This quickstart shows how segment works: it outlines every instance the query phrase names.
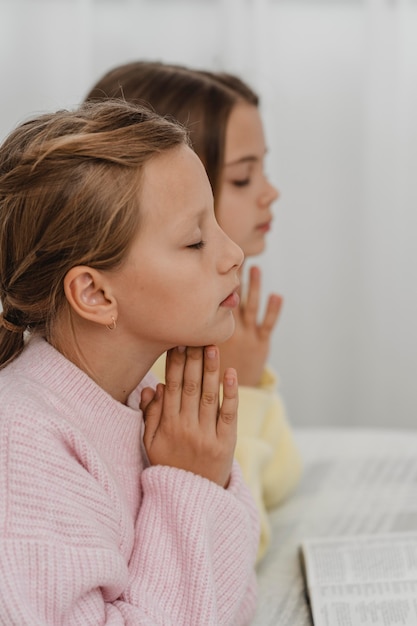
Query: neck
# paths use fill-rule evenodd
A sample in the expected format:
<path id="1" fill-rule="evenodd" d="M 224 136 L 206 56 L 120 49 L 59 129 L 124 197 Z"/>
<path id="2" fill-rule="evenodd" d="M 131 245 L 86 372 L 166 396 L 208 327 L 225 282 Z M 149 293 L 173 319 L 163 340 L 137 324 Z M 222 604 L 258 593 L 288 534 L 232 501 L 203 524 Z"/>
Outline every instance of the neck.
<path id="1" fill-rule="evenodd" d="M 69 360 L 82 370 L 117 401 L 126 404 L 128 397 L 144 377 L 163 351 L 147 345 L 132 345 L 131 340 L 128 344 L 116 331 L 111 331 L 104 327 L 89 323 L 88 328 L 73 328 L 71 332 L 55 332 L 49 342 Z"/>

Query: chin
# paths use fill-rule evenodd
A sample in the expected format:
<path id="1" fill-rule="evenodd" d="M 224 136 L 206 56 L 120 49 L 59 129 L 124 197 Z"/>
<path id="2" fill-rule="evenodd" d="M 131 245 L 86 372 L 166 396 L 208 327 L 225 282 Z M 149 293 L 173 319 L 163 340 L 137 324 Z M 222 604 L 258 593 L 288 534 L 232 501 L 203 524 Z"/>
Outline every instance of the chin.
<path id="1" fill-rule="evenodd" d="M 210 345 L 217 345 L 226 342 L 233 335 L 235 328 L 235 320 L 231 309 L 223 309 L 222 313 L 219 310 L 217 314 L 223 316 L 215 322 L 211 319 L 210 329 L 200 329 L 200 332 L 196 331 L 193 334 L 193 338 L 189 338 L 181 345 L 200 347 Z"/>
<path id="2" fill-rule="evenodd" d="M 255 242 L 250 246 L 245 247 L 247 248 L 243 248 L 245 258 L 250 257 L 257 256 L 264 252 L 264 251 L 266 247 L 266 243 L 265 239 L 261 239 L 263 240 Z"/>
<path id="3" fill-rule="evenodd" d="M 212 343 L 217 344 L 221 344 L 225 342 L 230 339 L 234 332 L 235 328 L 235 321 L 233 315 L 231 315 L 232 321 L 229 330 L 224 332 L 217 340 Z"/>

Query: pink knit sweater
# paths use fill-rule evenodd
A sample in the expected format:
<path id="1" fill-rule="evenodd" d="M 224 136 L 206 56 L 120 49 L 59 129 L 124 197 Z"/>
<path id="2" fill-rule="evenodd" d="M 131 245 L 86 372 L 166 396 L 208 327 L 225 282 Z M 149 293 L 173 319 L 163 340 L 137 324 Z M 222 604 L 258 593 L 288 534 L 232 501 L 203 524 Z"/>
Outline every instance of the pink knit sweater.
<path id="1" fill-rule="evenodd" d="M 141 442 L 143 426 L 142 415 L 137 407 L 141 387 L 155 383 L 149 374 L 129 399 L 129 407 L 118 403 L 85 374 L 42 339 L 32 339 L 18 358 L 0 372 L 0 624 L 9 626 L 116 625 L 227 626 L 249 624 L 255 608 L 256 592 L 254 565 L 257 550 L 259 526 L 255 506 L 235 464 L 227 491 L 201 476 L 166 466 L 148 466 Z"/>

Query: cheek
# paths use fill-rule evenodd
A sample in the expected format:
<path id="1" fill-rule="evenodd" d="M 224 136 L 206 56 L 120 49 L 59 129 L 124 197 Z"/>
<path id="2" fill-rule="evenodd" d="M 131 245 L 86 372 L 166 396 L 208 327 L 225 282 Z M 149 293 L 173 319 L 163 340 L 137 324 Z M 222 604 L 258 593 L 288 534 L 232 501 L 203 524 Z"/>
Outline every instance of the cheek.
<path id="1" fill-rule="evenodd" d="M 142 293 L 146 304 L 152 308 L 163 307 L 168 317 L 172 315 L 178 315 L 183 316 L 195 308 L 197 295 L 195 287 L 195 279 L 192 279 L 187 275 L 186 268 L 178 268 L 177 272 L 169 271 L 165 272 L 161 275 L 155 276 L 147 283 L 146 292 Z"/>
<path id="2" fill-rule="evenodd" d="M 254 225 L 253 220 L 253 211 L 250 211 L 243 202 L 242 205 L 234 206 L 230 206 L 230 210 L 226 213 L 223 214 L 223 219 L 219 218 L 219 224 L 226 234 L 239 246 L 244 249 L 248 239 L 252 237 Z"/>
<path id="3" fill-rule="evenodd" d="M 235 194 L 229 193 L 222 196 L 216 212 L 216 217 L 219 224 L 222 229 L 233 241 L 239 245 L 238 239 L 245 228 L 242 223 L 246 218 L 244 207 Z"/>

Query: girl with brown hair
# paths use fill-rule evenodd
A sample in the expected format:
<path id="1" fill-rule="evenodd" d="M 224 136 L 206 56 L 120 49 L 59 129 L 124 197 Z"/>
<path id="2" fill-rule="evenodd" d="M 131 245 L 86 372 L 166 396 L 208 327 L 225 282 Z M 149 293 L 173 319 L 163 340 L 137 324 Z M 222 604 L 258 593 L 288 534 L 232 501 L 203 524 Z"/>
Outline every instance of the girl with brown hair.
<path id="1" fill-rule="evenodd" d="M 256 256 L 264 250 L 273 219 L 272 204 L 280 195 L 264 173 L 264 162 L 267 150 L 257 95 L 243 80 L 231 74 L 199 70 L 158 62 L 138 61 L 119 66 L 106 73 L 89 92 L 87 99 L 93 101 L 116 97 L 150 106 L 161 115 L 175 118 L 188 128 L 193 147 L 205 166 L 213 190 L 216 217 L 221 227 L 242 249 L 246 258 Z M 258 321 L 260 304 L 260 269 L 254 265 L 249 271 L 249 282 L 246 296 L 234 311 L 236 327 L 232 337 L 220 346 L 221 369 L 231 366 L 237 368 L 240 390 L 238 433 L 236 456 L 258 505 L 262 528 L 258 557 L 265 555 L 270 539 L 270 529 L 267 511 L 281 502 L 296 487 L 301 471 L 301 462 L 277 387 L 277 379 L 271 368 L 266 366 L 271 337 L 281 309 L 282 297 L 276 294 L 270 294 L 262 320 Z M 163 364 L 160 360 L 154 370 L 159 377 L 163 378 Z"/>

